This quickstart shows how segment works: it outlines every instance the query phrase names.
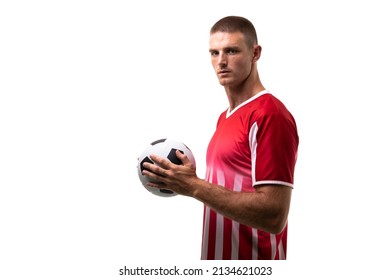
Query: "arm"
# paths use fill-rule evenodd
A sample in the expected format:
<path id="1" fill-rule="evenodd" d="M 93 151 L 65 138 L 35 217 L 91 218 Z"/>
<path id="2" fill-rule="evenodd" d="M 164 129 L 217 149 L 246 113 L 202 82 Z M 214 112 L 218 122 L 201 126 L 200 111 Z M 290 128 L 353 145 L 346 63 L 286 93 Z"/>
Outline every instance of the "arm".
<path id="1" fill-rule="evenodd" d="M 212 185 L 203 181 L 203 186 L 198 188 L 194 197 L 208 205 L 219 213 L 243 224 L 272 233 L 278 233 L 282 231 L 286 224 L 289 210 L 291 194 L 291 187 L 276 185 L 266 185 L 256 188 L 256 192 L 234 192 L 226 189 L 220 186 Z"/>
<path id="2" fill-rule="evenodd" d="M 209 183 L 197 177 L 195 168 L 184 154 L 177 152 L 177 157 L 182 160 L 183 165 L 176 165 L 165 159 L 157 156 L 151 156 L 151 158 L 156 164 L 145 163 L 144 166 L 153 172 L 145 170 L 143 174 L 160 182 L 159 184 L 152 183 L 148 184 L 153 187 L 166 188 L 180 194 L 192 197 L 204 203 L 221 214 L 230 218 L 240 223 L 272 233 L 277 233 L 283 230 L 286 223 L 290 205 L 291 191 L 290 187 L 275 185 L 265 185 L 256 187 L 256 192 L 234 192 L 217 185 Z"/>

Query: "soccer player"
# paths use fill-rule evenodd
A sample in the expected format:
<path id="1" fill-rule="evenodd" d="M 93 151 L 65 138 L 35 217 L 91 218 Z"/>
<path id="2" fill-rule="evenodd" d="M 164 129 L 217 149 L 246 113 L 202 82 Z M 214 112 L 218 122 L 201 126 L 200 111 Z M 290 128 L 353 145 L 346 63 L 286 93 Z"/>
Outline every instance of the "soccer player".
<path id="1" fill-rule="evenodd" d="M 148 184 L 153 187 L 169 189 L 179 194 L 190 196 L 204 203 L 204 220 L 201 259 L 286 259 L 287 247 L 287 223 L 294 180 L 294 172 L 299 140 L 295 120 L 283 103 L 266 90 L 260 80 L 257 65 L 262 49 L 257 40 L 256 31 L 252 23 L 243 17 L 230 16 L 221 19 L 215 23 L 210 32 L 209 50 L 211 57 L 211 62 L 220 83 L 224 88 L 230 105 L 218 118 L 216 130 L 207 149 L 205 181 L 197 177 L 195 168 L 184 154 L 177 152 L 177 157 L 182 160 L 183 165 L 176 165 L 161 157 L 150 156 L 156 164 L 145 163 L 144 175 L 160 182 Z"/>

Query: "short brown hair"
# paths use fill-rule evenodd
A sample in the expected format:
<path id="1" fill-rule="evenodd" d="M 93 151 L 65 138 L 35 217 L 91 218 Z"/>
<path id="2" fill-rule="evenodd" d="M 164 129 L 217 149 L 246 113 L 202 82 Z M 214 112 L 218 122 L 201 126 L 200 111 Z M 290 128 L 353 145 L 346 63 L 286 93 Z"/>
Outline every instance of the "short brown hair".
<path id="1" fill-rule="evenodd" d="M 247 19 L 243 17 L 235 16 L 228 16 L 221 19 L 214 24 L 210 30 L 210 34 L 218 32 L 225 32 L 230 33 L 239 32 L 245 35 L 247 45 L 251 48 L 253 45 L 257 45 L 258 43 L 256 30 L 253 24 Z"/>

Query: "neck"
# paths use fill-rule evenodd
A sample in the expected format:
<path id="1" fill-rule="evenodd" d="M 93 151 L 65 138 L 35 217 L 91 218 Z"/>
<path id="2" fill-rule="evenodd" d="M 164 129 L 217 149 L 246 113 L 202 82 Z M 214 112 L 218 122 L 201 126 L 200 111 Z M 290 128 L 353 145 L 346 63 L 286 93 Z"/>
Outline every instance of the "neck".
<path id="1" fill-rule="evenodd" d="M 265 90 L 265 88 L 262 84 L 258 75 L 252 81 L 246 80 L 242 85 L 235 87 L 233 87 L 225 86 L 225 91 L 227 95 L 230 107 L 230 112 L 242 103 L 249 99 L 258 93 L 263 90 Z"/>

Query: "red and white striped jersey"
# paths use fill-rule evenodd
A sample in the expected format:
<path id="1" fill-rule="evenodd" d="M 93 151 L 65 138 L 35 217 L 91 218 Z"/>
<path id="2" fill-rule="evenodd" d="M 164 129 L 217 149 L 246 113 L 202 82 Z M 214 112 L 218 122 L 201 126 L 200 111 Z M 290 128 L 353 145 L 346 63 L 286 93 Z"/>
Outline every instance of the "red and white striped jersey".
<path id="1" fill-rule="evenodd" d="M 298 137 L 296 125 L 294 118 L 282 103 L 267 91 L 262 91 L 237 107 L 232 111 L 227 110 L 220 115 L 215 132 L 208 146 L 207 157 L 206 180 L 212 183 L 220 185 L 230 190 L 240 192 L 255 192 L 254 186 L 265 184 L 283 185 L 293 187 L 294 174 L 298 145 Z M 246 226 L 223 216 L 205 205 L 204 212 L 202 247 L 202 259 L 286 259 L 287 245 L 287 225 L 280 234 L 272 234 Z"/>

